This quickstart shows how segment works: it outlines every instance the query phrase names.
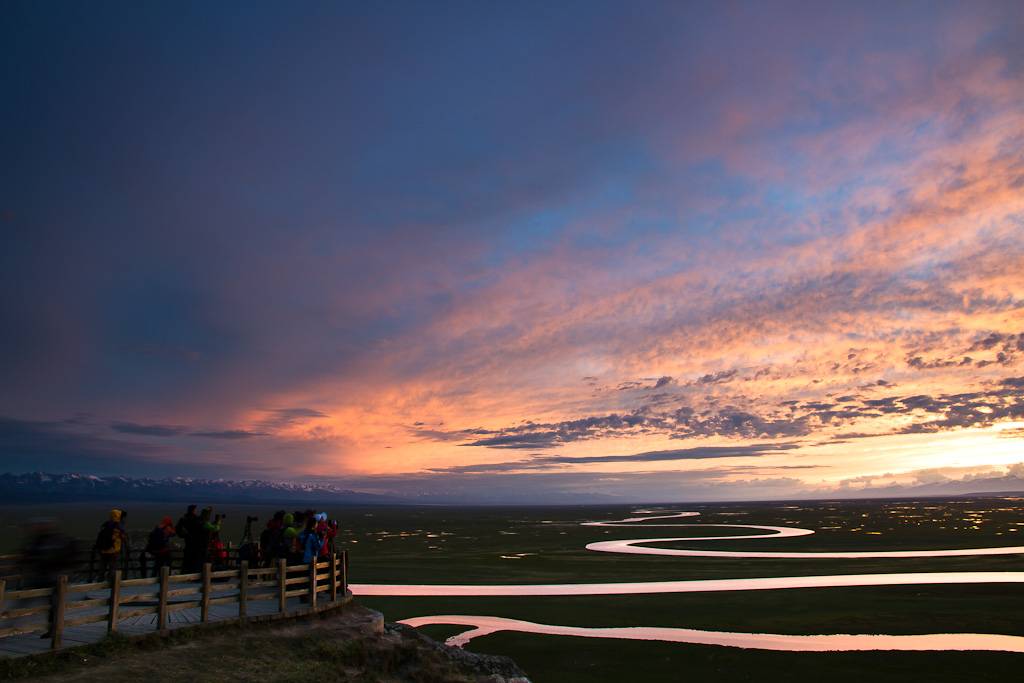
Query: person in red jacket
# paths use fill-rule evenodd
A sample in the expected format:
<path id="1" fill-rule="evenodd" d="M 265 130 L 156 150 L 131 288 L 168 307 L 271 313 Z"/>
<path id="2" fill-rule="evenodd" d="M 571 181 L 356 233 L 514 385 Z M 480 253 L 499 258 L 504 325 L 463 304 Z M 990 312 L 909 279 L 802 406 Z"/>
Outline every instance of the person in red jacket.
<path id="1" fill-rule="evenodd" d="M 316 531 L 321 534 L 324 541 L 319 552 L 320 556 L 327 556 L 333 552 L 334 548 L 334 540 L 338 534 L 336 520 L 327 521 L 327 513 L 320 513 L 316 515 L 317 523 Z"/>
<path id="2" fill-rule="evenodd" d="M 169 538 L 176 535 L 171 517 L 165 516 L 162 521 L 150 534 L 149 543 L 147 548 L 154 559 L 153 571 L 151 577 L 158 577 L 163 566 L 171 567 L 171 551 L 169 543 Z"/>

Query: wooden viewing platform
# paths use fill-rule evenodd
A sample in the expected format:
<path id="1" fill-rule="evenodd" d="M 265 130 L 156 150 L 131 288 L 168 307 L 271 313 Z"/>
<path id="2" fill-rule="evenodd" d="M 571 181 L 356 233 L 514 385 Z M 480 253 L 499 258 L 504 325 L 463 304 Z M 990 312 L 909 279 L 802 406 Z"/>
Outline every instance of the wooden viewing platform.
<path id="1" fill-rule="evenodd" d="M 291 617 L 327 610 L 352 600 L 347 581 L 347 554 L 341 550 L 314 564 L 289 566 L 281 559 L 272 567 L 250 567 L 246 560 L 229 569 L 213 572 L 211 564 L 205 564 L 203 573 L 172 575 L 165 566 L 158 577 L 125 579 L 118 573 L 111 582 L 70 583 L 66 575 L 59 577 L 56 587 L 6 590 L 7 581 L 0 580 L 0 657 L 17 657 L 98 642 L 108 634 L 116 632 L 134 636 L 168 632 L 173 629 L 213 623 L 231 623 Z"/>

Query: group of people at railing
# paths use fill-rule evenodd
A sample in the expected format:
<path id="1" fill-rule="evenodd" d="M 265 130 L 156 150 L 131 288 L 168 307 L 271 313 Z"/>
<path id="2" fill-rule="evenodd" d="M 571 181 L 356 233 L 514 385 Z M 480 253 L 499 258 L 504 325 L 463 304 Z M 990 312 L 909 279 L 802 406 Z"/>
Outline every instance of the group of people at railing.
<path id="1" fill-rule="evenodd" d="M 277 559 L 285 559 L 288 564 L 307 564 L 318 558 L 325 557 L 333 553 L 338 532 L 338 520 L 327 520 L 327 513 L 309 510 L 290 513 L 280 510 L 268 521 L 258 543 L 249 546 L 249 553 L 256 555 L 263 566 L 268 566 Z"/>
<path id="2" fill-rule="evenodd" d="M 251 567 L 270 567 L 283 558 L 288 565 L 308 564 L 315 559 L 333 554 L 338 533 L 338 520 L 328 520 L 327 514 L 311 509 L 290 513 L 279 509 L 255 538 L 251 527 L 258 517 L 248 515 L 241 543 L 236 547 L 221 541 L 221 524 L 226 515 L 215 514 L 211 505 L 197 512 L 198 505 L 192 504 L 176 522 L 167 515 L 148 533 L 145 548 L 133 547 L 126 524 L 127 512 L 116 509 L 110 510 L 93 543 L 86 543 L 59 533 L 53 518 L 39 518 L 28 521 L 26 542 L 18 560 L 20 584 L 26 587 L 51 586 L 60 574 L 85 574 L 86 580 L 109 580 L 116 572 L 126 576 L 137 568 L 139 577 L 158 576 L 164 566 L 183 574 L 199 573 L 207 562 L 217 571 L 246 561 Z M 13 574 L 0 566 L 0 573 Z"/>
<path id="3" fill-rule="evenodd" d="M 301 602 L 314 602 L 316 591 L 329 590 L 333 598 L 339 584 L 334 577 L 339 570 L 342 596 L 346 587 L 347 554 L 334 548 L 338 530 L 337 521 L 313 510 L 288 513 L 279 509 L 256 540 L 252 534 L 252 524 L 259 518 L 248 516 L 242 543 L 235 549 L 220 542 L 220 525 L 224 515 L 214 514 L 211 505 L 196 514 L 197 505 L 191 505 L 177 523 L 165 516 L 148 535 L 145 548 L 139 550 L 137 543 L 138 573 L 132 584 L 160 579 L 163 593 L 176 556 L 181 558 L 177 573 L 182 579 L 206 581 L 202 591 L 208 601 L 210 575 L 218 580 L 241 571 L 238 580 L 247 586 L 250 575 L 268 577 L 275 574 L 282 612 L 285 598 L 298 594 Z M 89 545 L 60 533 L 53 518 L 39 518 L 28 521 L 26 544 L 20 554 L 0 557 L 0 621 L 13 614 L 41 614 L 48 608 L 23 606 L 37 598 L 49 603 L 49 624 L 60 622 L 64 597 L 56 586 L 67 586 L 77 580 L 82 585 L 107 585 L 115 592 L 134 564 L 129 532 L 125 526 L 126 512 L 114 509 L 101 526 L 95 542 Z M 0 628 L 0 636 L 25 629 L 8 625 Z M 329 567 L 330 579 L 317 573 L 318 567 Z M 309 589 L 288 585 L 305 580 Z M 3 604 L 5 590 L 14 603 Z M 180 539 L 184 546 L 179 557 L 179 545 L 171 540 Z M 49 629 L 41 637 L 51 637 Z M 246 600 L 243 587 L 240 600 Z"/>

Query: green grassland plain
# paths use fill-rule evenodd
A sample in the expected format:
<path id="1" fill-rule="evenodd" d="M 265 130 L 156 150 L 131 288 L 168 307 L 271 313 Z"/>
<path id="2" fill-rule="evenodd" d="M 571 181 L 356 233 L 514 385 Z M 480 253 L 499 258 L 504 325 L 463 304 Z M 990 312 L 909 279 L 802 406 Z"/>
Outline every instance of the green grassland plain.
<path id="1" fill-rule="evenodd" d="M 588 543 L 605 540 L 751 533 L 747 530 L 700 527 L 704 524 L 755 524 L 813 529 L 813 536 L 673 543 L 666 547 L 806 552 L 973 548 L 1024 544 L 1024 512 L 1020 496 L 967 499 L 745 503 L 655 506 L 447 507 L 323 507 L 340 525 L 339 545 L 350 552 L 350 581 L 355 584 L 501 584 L 631 582 L 838 574 L 1024 570 L 1024 555 L 888 559 L 793 559 L 682 557 L 610 554 L 585 550 Z M 810 634 L 859 633 L 994 633 L 1024 636 L 1024 588 L 1019 584 L 893 586 L 667 594 L 554 597 L 357 597 L 360 603 L 384 613 L 388 621 L 439 614 L 500 616 L 548 624 L 590 627 L 657 626 L 757 633 Z M 716 680 L 890 680 L 1020 680 L 1024 655 L 994 652 L 854 652 L 796 653 L 644 641 L 628 641 L 500 632 L 473 640 L 466 649 L 513 657 L 535 681 Z M 4 507 L 7 548 L 16 547 L 24 519 L 44 514 L 58 517 L 63 531 L 90 541 L 110 506 L 105 503 Z M 256 537 L 275 508 L 298 509 L 309 505 L 215 505 L 216 510 L 227 513 L 221 538 L 236 543 L 242 536 L 247 514 L 260 517 L 252 527 Z M 128 525 L 137 544 L 165 514 L 177 520 L 185 506 L 149 503 L 129 506 Z M 581 527 L 586 521 L 610 521 L 643 515 L 642 509 L 653 515 L 681 511 L 698 511 L 701 516 L 669 521 L 686 527 Z M 438 624 L 420 629 L 440 641 L 466 629 Z"/>

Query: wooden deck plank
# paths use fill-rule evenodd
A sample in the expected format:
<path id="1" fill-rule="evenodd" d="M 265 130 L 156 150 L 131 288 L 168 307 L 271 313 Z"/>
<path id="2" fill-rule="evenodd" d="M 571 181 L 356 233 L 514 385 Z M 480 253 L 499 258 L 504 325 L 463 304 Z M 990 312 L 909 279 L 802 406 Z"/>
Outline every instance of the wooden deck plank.
<path id="1" fill-rule="evenodd" d="M 150 627 L 133 625 L 125 626 L 119 624 L 118 631 L 124 635 L 134 636 L 150 634 L 156 630 Z"/>
<path id="2" fill-rule="evenodd" d="M 277 603 L 274 601 L 257 601 L 255 602 L 249 602 L 247 606 L 247 610 L 250 615 L 266 615 L 278 612 L 277 611 Z"/>
<path id="3" fill-rule="evenodd" d="M 236 618 L 239 616 L 238 603 L 234 604 L 228 604 L 211 607 L 211 612 L 210 614 L 211 620 L 221 619 Z"/>
<path id="4" fill-rule="evenodd" d="M 98 642 L 104 634 L 70 635 L 65 631 L 63 635 L 63 641 L 67 646 L 72 647 L 80 645 L 84 645 Z"/>
<path id="5" fill-rule="evenodd" d="M 4 639 L 4 648 L 17 655 L 33 654 L 48 651 L 50 642 L 48 638 L 41 638 L 36 634 L 25 634 L 17 636 L 10 636 Z"/>

